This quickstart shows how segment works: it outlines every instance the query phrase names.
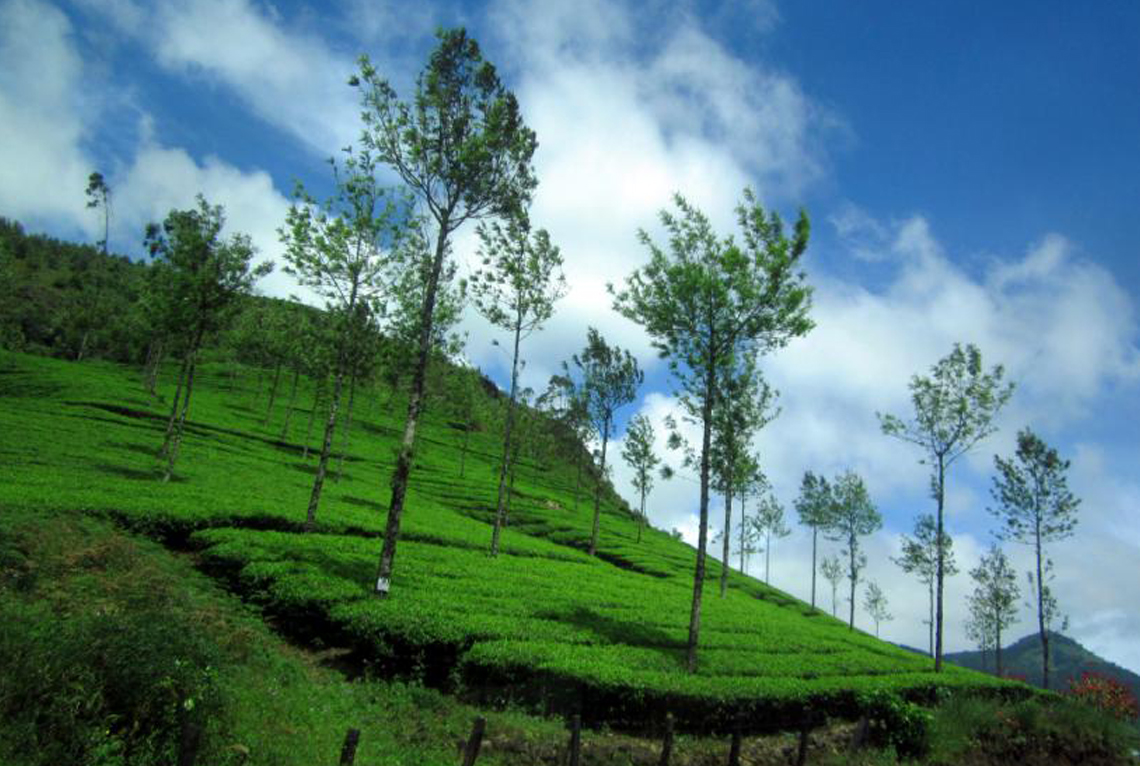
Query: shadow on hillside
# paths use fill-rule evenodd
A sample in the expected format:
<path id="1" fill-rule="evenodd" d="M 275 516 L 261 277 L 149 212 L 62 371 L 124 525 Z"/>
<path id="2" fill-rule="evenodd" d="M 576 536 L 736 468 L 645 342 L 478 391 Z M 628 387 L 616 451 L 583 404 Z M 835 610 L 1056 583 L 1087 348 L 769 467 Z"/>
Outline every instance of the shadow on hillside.
<path id="1" fill-rule="evenodd" d="M 91 467 L 99 472 L 137 481 L 161 481 L 162 473 L 157 469 L 147 470 L 114 465 L 106 463 L 92 463 Z M 186 482 L 185 478 L 174 474 L 169 481 L 177 483 Z"/>
<path id="2" fill-rule="evenodd" d="M 678 651 L 686 647 L 676 639 L 656 626 L 612 618 L 585 607 L 578 606 L 568 611 L 556 611 L 541 613 L 536 616 L 562 621 L 593 632 L 608 643 L 628 645 L 653 650 L 683 666 L 684 658 Z"/>
<path id="3" fill-rule="evenodd" d="M 339 500 L 347 504 L 379 511 L 385 511 L 388 509 L 380 503 L 375 501 L 353 496 L 343 496 Z"/>

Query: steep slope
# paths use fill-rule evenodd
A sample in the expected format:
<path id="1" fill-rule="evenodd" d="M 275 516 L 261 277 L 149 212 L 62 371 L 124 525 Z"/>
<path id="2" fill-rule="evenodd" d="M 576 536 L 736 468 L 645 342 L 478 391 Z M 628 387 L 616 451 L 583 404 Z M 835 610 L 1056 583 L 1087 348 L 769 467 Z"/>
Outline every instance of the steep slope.
<path id="1" fill-rule="evenodd" d="M 523 703 L 548 712 L 580 712 L 586 721 L 632 728 L 653 727 L 669 712 L 688 730 L 763 729 L 795 725 L 808 710 L 849 716 L 858 711 L 859 693 L 884 688 L 923 698 L 937 686 L 1017 692 L 1026 687 L 956 668 L 935 677 L 927 660 L 865 635 L 752 578 L 733 574 L 727 598 L 706 597 L 698 674 L 684 673 L 684 649 L 695 551 L 662 532 L 649 529 L 640 545 L 625 502 L 606 494 L 598 558 L 583 554 L 590 530 L 589 501 L 575 495 L 575 471 L 549 451 L 521 462 L 500 557 L 488 558 L 498 437 L 492 414 L 471 438 L 464 476 L 458 475 L 460 437 L 442 390 L 421 435 L 390 598 L 381 602 L 370 595 L 396 439 L 404 408 L 398 396 L 389 408 L 375 391 L 361 396 L 343 477 L 327 484 L 315 534 L 301 534 L 315 458 L 302 459 L 301 424 L 281 439 L 281 411 L 263 427 L 264 407 L 245 373 L 235 377 L 233 367 L 205 364 L 188 423 L 189 433 L 175 480 L 163 485 L 154 468 L 167 405 L 146 396 L 133 370 L 105 363 L 75 364 L 0 351 L 0 507 L 31 507 L 104 515 L 173 545 L 194 545 L 205 568 L 265 607 L 285 631 L 354 649 L 359 660 L 386 673 L 413 676 L 487 704 Z M 720 577 L 715 561 L 707 577 Z"/>

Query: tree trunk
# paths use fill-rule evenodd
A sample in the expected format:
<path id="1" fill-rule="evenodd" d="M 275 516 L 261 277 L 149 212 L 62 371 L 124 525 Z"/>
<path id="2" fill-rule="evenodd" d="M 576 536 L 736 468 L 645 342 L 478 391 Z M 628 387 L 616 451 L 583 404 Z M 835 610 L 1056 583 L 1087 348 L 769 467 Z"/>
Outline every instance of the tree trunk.
<path id="1" fill-rule="evenodd" d="M 1049 673 L 1050 669 L 1049 642 L 1048 634 L 1044 611 L 1045 607 L 1041 542 L 1041 529 L 1040 512 L 1035 521 L 1035 541 L 1039 634 L 1042 647 L 1042 687 L 1049 690 Z"/>
<path id="2" fill-rule="evenodd" d="M 943 642 L 943 622 L 944 560 L 945 556 L 944 545 L 944 523 L 943 519 L 944 503 L 944 486 L 945 468 L 942 455 L 938 455 L 937 473 L 937 519 L 936 542 L 937 558 L 936 579 L 935 648 L 935 672 L 941 672 L 942 666 Z"/>
<path id="3" fill-rule="evenodd" d="M 857 579 L 858 576 L 856 568 L 857 554 L 856 539 L 853 534 L 849 540 L 850 562 L 849 578 L 851 582 L 851 586 L 849 626 L 850 631 L 854 629 L 854 618 L 856 597 Z"/>
<path id="4" fill-rule="evenodd" d="M 1001 677 L 1003 673 L 1001 648 L 1001 626 L 1000 621 L 995 621 L 995 649 L 996 671 L 997 676 Z"/>
<path id="5" fill-rule="evenodd" d="M 357 376 L 355 369 L 350 376 L 350 383 L 348 407 L 342 438 L 341 448 L 336 475 L 334 481 L 338 483 L 342 475 L 345 457 L 350 445 L 350 440 L 351 428 L 353 417 L 355 392 Z"/>
<path id="6" fill-rule="evenodd" d="M 298 367 L 294 367 L 290 394 L 280 438 L 283 441 L 287 441 L 289 428 L 294 408 L 300 372 Z"/>
<path id="7" fill-rule="evenodd" d="M 729 567 L 731 520 L 732 487 L 729 481 L 725 494 L 725 521 L 722 551 L 722 563 L 719 584 L 719 594 L 721 598 L 725 597 L 727 590 L 727 578 Z"/>
<path id="8" fill-rule="evenodd" d="M 934 586 L 934 578 L 932 577 L 928 581 L 929 599 L 928 603 L 929 609 L 928 631 L 929 633 L 929 652 L 932 657 L 934 656 L 934 605 L 935 601 Z"/>
<path id="9" fill-rule="evenodd" d="M 591 538 L 589 549 L 589 555 L 596 555 L 600 524 L 600 501 L 605 474 L 606 459 L 610 419 L 608 415 L 604 420 L 603 438 L 599 476 L 595 490 L 594 507 Z"/>
<path id="10" fill-rule="evenodd" d="M 709 478 L 710 468 L 710 444 L 716 380 L 715 375 L 715 357 L 710 352 L 705 374 L 705 386 L 702 413 L 703 426 L 700 477 L 699 523 L 698 542 L 687 651 L 687 670 L 691 673 L 696 673 L 701 610 L 701 601 L 706 564 L 705 557 L 708 529 Z"/>
<path id="11" fill-rule="evenodd" d="M 304 532 L 311 532 L 314 526 L 329 458 L 331 452 L 348 354 L 352 329 L 350 324 L 345 326 L 339 340 L 332 398 L 330 402 L 320 457 L 308 506 Z M 354 279 L 346 313 L 346 321 L 351 322 L 355 309 L 355 303 L 359 284 Z"/>
<path id="12" fill-rule="evenodd" d="M 500 468 L 496 514 L 494 519 L 491 546 L 491 556 L 497 556 L 499 548 L 499 541 L 505 513 L 505 499 L 506 479 L 510 454 L 518 373 L 518 360 L 521 329 L 521 324 L 516 322 L 514 338 L 511 379 L 511 384 L 505 421 L 503 450 Z"/>
<path id="13" fill-rule="evenodd" d="M 278 390 L 282 364 L 279 359 L 276 364 L 267 407 L 265 415 L 262 423 L 262 427 L 268 426 Z"/>
<path id="14" fill-rule="evenodd" d="M 156 388 L 158 371 L 161 365 L 163 354 L 163 340 L 161 337 L 156 341 L 152 342 L 151 347 L 151 352 L 148 356 L 148 366 L 146 380 L 147 390 L 152 396 L 156 396 Z"/>
<path id="15" fill-rule="evenodd" d="M 460 479 L 464 477 L 466 456 L 468 449 L 469 436 L 471 427 L 470 417 L 465 425 L 464 434 L 461 451 L 461 457 L 459 475 Z"/>
<path id="16" fill-rule="evenodd" d="M 322 375 L 320 379 L 316 381 L 314 389 L 314 396 L 309 416 L 304 445 L 302 459 L 306 461 L 309 454 L 315 415 L 321 401 L 323 392 L 326 385 L 326 376 Z"/>
<path id="17" fill-rule="evenodd" d="M 419 346 L 409 399 L 408 408 L 401 445 L 391 482 L 392 491 L 385 529 L 385 537 L 378 565 L 375 593 L 383 598 L 388 594 L 409 476 L 412 466 L 416 429 L 421 409 L 430 350 L 437 290 L 447 246 L 447 237 L 450 232 L 446 210 L 440 221 L 435 253 L 422 307 Z"/>
<path id="18" fill-rule="evenodd" d="M 187 382 L 180 415 L 174 431 L 169 449 L 167 467 L 162 482 L 167 483 L 171 478 L 180 447 L 189 406 L 190 404 L 196 367 L 197 348 L 191 353 L 187 375 Z"/>
<path id="19" fill-rule="evenodd" d="M 165 431 L 163 444 L 159 452 L 159 456 L 165 456 L 168 452 L 172 435 L 173 434 L 183 390 L 184 383 L 189 363 L 190 353 L 188 352 L 183 357 L 177 379 L 175 393 L 172 404 L 170 413 Z"/>
<path id="20" fill-rule="evenodd" d="M 581 450 L 576 448 L 575 449 L 576 481 L 574 497 L 574 507 L 575 513 L 578 509 L 581 483 Z"/>
<path id="21" fill-rule="evenodd" d="M 818 526 L 812 525 L 812 571 L 811 594 L 811 606 L 813 613 L 816 609 L 816 579 L 817 575 L 816 568 L 817 546 Z"/>
<path id="22" fill-rule="evenodd" d="M 642 490 L 640 500 L 640 513 L 638 521 L 638 533 L 637 542 L 641 544 L 642 538 L 642 532 L 645 521 L 645 512 L 646 494 L 644 490 Z"/>
<path id="23" fill-rule="evenodd" d="M 86 350 L 89 338 L 90 331 L 89 329 L 84 331 L 81 339 L 81 343 L 77 353 L 76 361 L 81 362 L 86 354 Z"/>

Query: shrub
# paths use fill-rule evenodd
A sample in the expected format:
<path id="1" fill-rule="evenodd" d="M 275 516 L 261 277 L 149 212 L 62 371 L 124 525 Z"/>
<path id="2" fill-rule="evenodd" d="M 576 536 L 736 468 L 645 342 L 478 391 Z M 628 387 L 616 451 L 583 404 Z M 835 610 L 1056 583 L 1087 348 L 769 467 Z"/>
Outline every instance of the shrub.
<path id="1" fill-rule="evenodd" d="M 1140 714 L 1137 699 L 1129 688 L 1117 680 L 1102 674 L 1086 671 L 1079 680 L 1070 680 L 1070 687 L 1068 693 L 1071 697 L 1106 713 L 1121 721 L 1135 720 Z"/>
<path id="2" fill-rule="evenodd" d="M 897 694 L 886 691 L 878 691 L 860 696 L 860 706 L 868 720 L 869 744 L 880 747 L 893 746 L 899 757 L 911 759 L 923 758 L 929 753 L 931 746 L 931 730 L 932 714 L 921 706 L 905 700 Z"/>

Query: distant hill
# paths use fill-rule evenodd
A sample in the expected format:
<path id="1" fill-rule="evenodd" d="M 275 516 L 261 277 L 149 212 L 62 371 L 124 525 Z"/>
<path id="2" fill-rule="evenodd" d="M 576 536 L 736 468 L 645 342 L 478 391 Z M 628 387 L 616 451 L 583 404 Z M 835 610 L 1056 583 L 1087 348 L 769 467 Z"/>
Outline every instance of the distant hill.
<path id="1" fill-rule="evenodd" d="M 1053 689 L 1061 691 L 1068 689 L 1070 680 L 1079 679 L 1082 673 L 1091 671 L 1113 678 L 1128 686 L 1135 695 L 1140 699 L 1140 676 L 1096 655 L 1071 638 L 1052 632 L 1050 641 L 1051 667 L 1050 685 Z M 1042 655 L 1038 634 L 1034 633 L 1024 637 L 1007 647 L 1003 648 L 1003 668 L 1006 673 L 1022 677 L 1029 683 L 1040 686 Z M 984 657 L 978 650 L 945 654 L 945 659 L 958 665 L 991 673 L 995 672 L 995 661 L 993 652 L 987 652 Z"/>

